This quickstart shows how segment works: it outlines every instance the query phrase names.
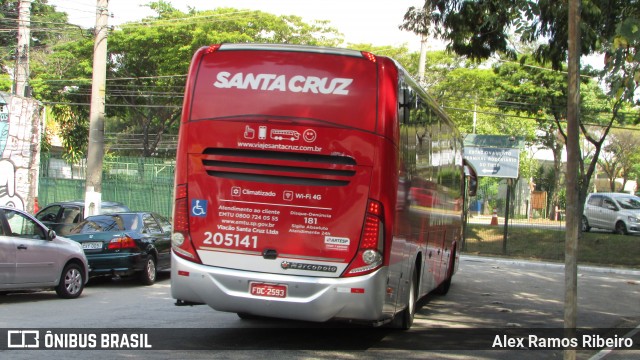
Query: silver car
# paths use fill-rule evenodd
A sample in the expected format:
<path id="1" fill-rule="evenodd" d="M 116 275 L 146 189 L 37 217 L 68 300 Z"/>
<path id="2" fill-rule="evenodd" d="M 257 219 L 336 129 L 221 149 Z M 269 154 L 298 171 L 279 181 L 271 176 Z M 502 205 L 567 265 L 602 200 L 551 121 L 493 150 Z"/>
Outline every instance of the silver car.
<path id="1" fill-rule="evenodd" d="M 596 228 L 610 230 L 618 234 L 633 234 L 640 233 L 640 197 L 624 193 L 593 193 L 588 195 L 585 205 L 582 221 L 582 231 L 588 231 L 592 228 Z"/>
<path id="2" fill-rule="evenodd" d="M 88 279 L 88 263 L 81 245 L 74 241 L 58 236 L 28 213 L 10 207 L 0 206 L 0 293 L 24 290 L 54 289 L 60 298 L 77 298 L 81 294 Z"/>

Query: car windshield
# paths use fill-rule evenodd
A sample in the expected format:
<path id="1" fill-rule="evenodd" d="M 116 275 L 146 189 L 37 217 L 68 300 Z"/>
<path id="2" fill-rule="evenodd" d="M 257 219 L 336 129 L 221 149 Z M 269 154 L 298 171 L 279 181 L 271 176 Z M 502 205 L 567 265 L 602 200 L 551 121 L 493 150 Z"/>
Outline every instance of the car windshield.
<path id="1" fill-rule="evenodd" d="M 139 231 L 139 222 L 136 214 L 118 214 L 116 215 L 101 215 L 89 217 L 72 229 L 70 234 L 76 234 L 97 232 L 118 231 L 128 230 L 129 231 Z"/>
<path id="2" fill-rule="evenodd" d="M 640 198 L 636 197 L 628 196 L 630 197 L 617 197 L 616 200 L 620 207 L 624 209 L 631 209 L 633 210 L 640 209 Z"/>
<path id="3" fill-rule="evenodd" d="M 130 211 L 129 208 L 128 208 L 124 206 L 106 206 L 101 208 L 101 210 L 103 214 L 111 214 L 121 212 L 126 212 Z"/>

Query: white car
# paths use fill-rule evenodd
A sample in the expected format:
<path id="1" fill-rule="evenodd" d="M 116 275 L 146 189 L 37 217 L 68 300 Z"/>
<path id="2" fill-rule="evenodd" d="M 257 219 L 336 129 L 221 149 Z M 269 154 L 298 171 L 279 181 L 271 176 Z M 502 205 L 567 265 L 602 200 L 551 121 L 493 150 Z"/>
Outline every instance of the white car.
<path id="1" fill-rule="evenodd" d="M 591 228 L 596 228 L 610 230 L 617 234 L 635 234 L 640 233 L 640 197 L 624 193 L 593 193 L 588 195 L 585 204 L 582 220 L 582 231 L 588 232 Z"/>
<path id="2" fill-rule="evenodd" d="M 54 289 L 60 298 L 77 298 L 81 294 L 88 279 L 88 265 L 86 257 L 80 244 L 76 242 L 56 235 L 54 231 L 49 229 L 29 214 L 11 207 L 0 206 L 0 293 L 5 293 L 13 291 L 50 289 Z"/>

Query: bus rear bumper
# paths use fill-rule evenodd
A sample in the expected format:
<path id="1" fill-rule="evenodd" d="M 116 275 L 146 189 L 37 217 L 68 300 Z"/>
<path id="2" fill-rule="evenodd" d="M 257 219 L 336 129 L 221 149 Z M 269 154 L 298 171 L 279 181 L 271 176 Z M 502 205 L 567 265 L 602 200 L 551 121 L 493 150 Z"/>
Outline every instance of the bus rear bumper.
<path id="1" fill-rule="evenodd" d="M 310 277 L 249 272 L 215 267 L 193 263 L 172 254 L 171 289 L 172 297 L 180 301 L 191 303 L 205 303 L 215 310 L 281 318 L 320 322 L 336 319 L 341 319 L 377 323 L 384 322 L 393 318 L 394 306 L 386 294 L 388 270 L 385 266 L 373 273 L 359 277 L 343 278 Z M 250 293 L 250 282 L 286 285 L 287 293 L 285 298 L 255 296 Z"/>

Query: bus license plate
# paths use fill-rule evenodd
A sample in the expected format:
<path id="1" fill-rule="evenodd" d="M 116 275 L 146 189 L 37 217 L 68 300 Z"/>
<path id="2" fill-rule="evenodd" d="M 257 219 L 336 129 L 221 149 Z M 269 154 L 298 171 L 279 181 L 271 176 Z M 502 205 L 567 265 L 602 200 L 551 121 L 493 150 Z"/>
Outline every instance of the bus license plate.
<path id="1" fill-rule="evenodd" d="M 279 285 L 262 283 L 258 283 L 252 282 L 250 285 L 250 293 L 255 296 L 268 297 L 285 298 L 287 295 L 287 285 Z"/>

